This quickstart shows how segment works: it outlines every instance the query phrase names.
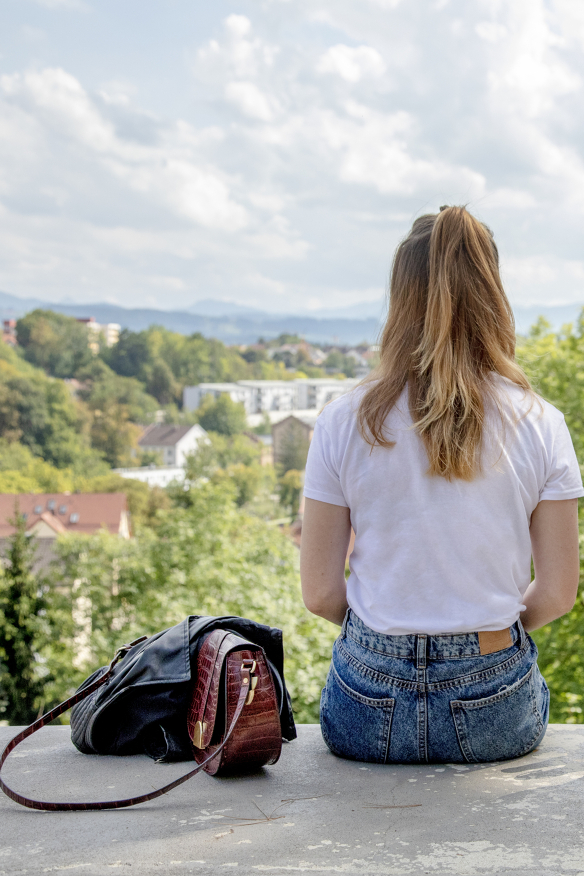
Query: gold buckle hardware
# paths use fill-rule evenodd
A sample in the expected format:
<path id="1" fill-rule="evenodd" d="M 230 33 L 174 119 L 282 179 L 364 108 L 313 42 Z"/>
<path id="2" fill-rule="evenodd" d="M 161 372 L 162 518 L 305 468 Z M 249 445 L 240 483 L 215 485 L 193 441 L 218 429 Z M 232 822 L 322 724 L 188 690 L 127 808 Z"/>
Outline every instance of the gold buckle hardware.
<path id="1" fill-rule="evenodd" d="M 253 701 L 258 681 L 258 677 L 254 674 L 257 667 L 257 664 L 255 660 L 247 660 L 242 663 L 241 670 L 247 669 L 250 673 L 250 688 L 245 701 L 245 705 L 249 705 Z M 247 678 L 243 678 L 243 684 L 247 684 L 248 682 Z M 247 665 L 251 662 L 251 666 Z"/>
<path id="2" fill-rule="evenodd" d="M 194 746 L 200 749 L 204 748 L 203 740 L 204 734 L 207 728 L 207 724 L 199 720 L 195 725 L 192 742 Z"/>

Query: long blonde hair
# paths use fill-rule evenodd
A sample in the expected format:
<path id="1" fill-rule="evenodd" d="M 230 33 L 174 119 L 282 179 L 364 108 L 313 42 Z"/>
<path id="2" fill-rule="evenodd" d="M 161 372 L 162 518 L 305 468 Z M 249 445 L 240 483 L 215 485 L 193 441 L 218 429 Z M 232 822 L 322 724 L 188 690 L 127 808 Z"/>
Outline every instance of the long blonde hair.
<path id="1" fill-rule="evenodd" d="M 515 361 L 515 334 L 513 314 L 500 279 L 497 249 L 490 230 L 462 207 L 442 207 L 440 213 L 422 216 L 415 221 L 410 232 L 396 250 L 391 273 L 389 314 L 381 336 L 380 361 L 359 404 L 358 417 L 360 432 L 369 444 L 391 447 L 394 443 L 384 431 L 385 419 L 407 385 L 410 411 L 415 428 L 423 440 L 429 460 L 428 474 L 471 481 L 480 471 L 486 401 L 490 399 L 501 412 L 490 374 L 496 372 L 532 394 L 529 380 Z"/>

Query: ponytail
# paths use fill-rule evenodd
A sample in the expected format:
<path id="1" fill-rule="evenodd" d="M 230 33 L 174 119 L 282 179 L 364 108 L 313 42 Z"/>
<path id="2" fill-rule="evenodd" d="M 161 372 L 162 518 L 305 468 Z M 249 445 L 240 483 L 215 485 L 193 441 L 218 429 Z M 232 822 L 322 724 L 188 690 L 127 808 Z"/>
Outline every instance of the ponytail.
<path id="1" fill-rule="evenodd" d="M 513 315 L 500 279 L 497 250 L 491 232 L 463 207 L 443 207 L 439 214 L 420 217 L 397 249 L 392 270 L 389 315 L 382 334 L 380 364 L 370 378 L 371 383 L 361 399 L 358 415 L 361 432 L 369 444 L 390 447 L 394 444 L 384 432 L 384 420 L 407 384 L 410 410 L 415 427 L 424 442 L 429 460 L 429 474 L 471 481 L 480 470 L 480 464 L 486 400 L 489 396 L 497 406 L 497 400 L 488 377 L 492 371 L 498 373 L 531 392 L 527 378 L 515 362 L 515 336 Z"/>

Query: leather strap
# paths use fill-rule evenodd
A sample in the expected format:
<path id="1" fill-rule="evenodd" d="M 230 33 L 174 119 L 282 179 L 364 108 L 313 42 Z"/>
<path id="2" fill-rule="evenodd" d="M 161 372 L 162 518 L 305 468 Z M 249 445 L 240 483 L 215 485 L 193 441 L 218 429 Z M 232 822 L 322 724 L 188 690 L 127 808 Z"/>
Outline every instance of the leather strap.
<path id="1" fill-rule="evenodd" d="M 46 802 L 28 798 L 14 791 L 0 778 L 0 788 L 9 798 L 28 808 L 45 811 L 91 811 L 124 808 L 158 798 L 188 780 L 203 769 L 207 764 L 219 754 L 231 736 L 244 707 L 251 683 L 250 669 L 242 666 L 241 675 L 241 687 L 235 711 L 230 725 L 221 744 L 213 749 L 212 753 L 194 769 L 183 776 L 155 791 L 132 798 L 121 800 L 81 803 L 65 803 Z M 11 752 L 25 739 L 87 697 L 108 681 L 117 662 L 135 645 L 148 638 L 144 636 L 129 644 L 122 646 L 116 653 L 106 673 L 88 686 L 44 715 L 12 739 L 6 746 L 0 756 L 0 771 Z"/>

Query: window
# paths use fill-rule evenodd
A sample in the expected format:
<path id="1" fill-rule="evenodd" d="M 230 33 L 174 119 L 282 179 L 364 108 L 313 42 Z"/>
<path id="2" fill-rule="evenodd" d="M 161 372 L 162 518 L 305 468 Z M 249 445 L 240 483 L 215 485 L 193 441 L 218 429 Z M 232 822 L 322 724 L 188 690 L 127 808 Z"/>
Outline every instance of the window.
<path id="1" fill-rule="evenodd" d="M 76 524 L 79 520 L 79 514 L 75 512 L 70 515 L 70 523 Z"/>
<path id="2" fill-rule="evenodd" d="M 66 514 L 67 510 L 67 506 L 65 505 L 61 505 L 59 509 L 59 513 L 63 515 Z"/>
<path id="3" fill-rule="evenodd" d="M 42 512 L 42 506 L 40 505 L 36 505 L 34 508 L 34 513 L 40 515 Z"/>
<path id="4" fill-rule="evenodd" d="M 54 510 L 56 506 L 56 501 L 52 499 L 47 502 L 47 506 L 48 510 Z"/>

